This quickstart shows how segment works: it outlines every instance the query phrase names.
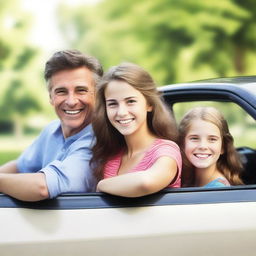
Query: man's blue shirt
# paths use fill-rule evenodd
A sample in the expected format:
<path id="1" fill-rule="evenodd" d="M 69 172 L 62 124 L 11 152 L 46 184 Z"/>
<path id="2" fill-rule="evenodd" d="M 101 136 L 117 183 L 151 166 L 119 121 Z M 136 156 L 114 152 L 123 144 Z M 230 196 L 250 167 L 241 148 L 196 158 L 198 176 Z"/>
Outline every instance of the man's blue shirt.
<path id="1" fill-rule="evenodd" d="M 92 155 L 91 148 L 93 141 L 93 133 L 91 125 L 87 126 L 78 133 L 65 139 L 62 132 L 60 121 L 57 120 L 50 123 L 41 133 L 31 146 L 24 151 L 18 159 L 17 164 L 18 170 L 22 173 L 43 172 L 45 175 L 50 198 L 53 198 L 62 193 L 71 192 L 88 192 L 95 191 L 96 181 L 92 173 L 89 163 Z"/>

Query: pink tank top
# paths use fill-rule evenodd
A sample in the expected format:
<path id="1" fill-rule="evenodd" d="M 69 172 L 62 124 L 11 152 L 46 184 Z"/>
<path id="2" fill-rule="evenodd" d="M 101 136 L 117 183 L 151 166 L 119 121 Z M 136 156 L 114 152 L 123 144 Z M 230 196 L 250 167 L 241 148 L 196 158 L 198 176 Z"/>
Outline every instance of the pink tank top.
<path id="1" fill-rule="evenodd" d="M 156 139 L 149 149 L 145 153 L 143 159 L 133 168 L 128 172 L 133 172 L 146 170 L 152 166 L 158 158 L 164 156 L 168 156 L 175 160 L 177 164 L 178 170 L 177 174 L 172 182 L 168 187 L 172 187 L 172 188 L 181 186 L 181 171 L 182 161 L 181 157 L 180 150 L 177 144 L 172 141 L 168 140 L 160 139 Z M 118 171 L 120 167 L 123 152 L 121 152 L 107 162 L 104 168 L 104 178 L 109 178 L 118 175 Z"/>

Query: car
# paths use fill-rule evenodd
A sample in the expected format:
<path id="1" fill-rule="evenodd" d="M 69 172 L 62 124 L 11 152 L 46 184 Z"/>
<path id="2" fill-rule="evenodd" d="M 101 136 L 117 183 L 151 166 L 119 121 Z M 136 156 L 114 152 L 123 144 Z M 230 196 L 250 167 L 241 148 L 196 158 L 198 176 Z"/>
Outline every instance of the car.
<path id="1" fill-rule="evenodd" d="M 256 76 L 204 80 L 190 83 L 174 84 L 159 87 L 159 91 L 175 116 L 178 122 L 185 111 L 193 106 L 210 105 L 218 107 L 231 123 L 230 128 L 235 140 L 237 149 L 245 167 L 243 178 L 245 185 L 217 188 L 194 187 L 166 189 L 151 195 L 135 198 L 126 198 L 100 193 L 92 193 L 64 194 L 52 199 L 36 202 L 22 202 L 1 193 L 0 198 L 0 252 L 2 256 L 17 255 L 63 255 L 99 255 L 109 256 L 120 255 L 124 256 L 137 255 L 195 255 L 199 256 L 212 255 L 255 255 L 256 219 L 256 153 L 255 149 L 256 141 L 255 137 L 256 103 Z"/>

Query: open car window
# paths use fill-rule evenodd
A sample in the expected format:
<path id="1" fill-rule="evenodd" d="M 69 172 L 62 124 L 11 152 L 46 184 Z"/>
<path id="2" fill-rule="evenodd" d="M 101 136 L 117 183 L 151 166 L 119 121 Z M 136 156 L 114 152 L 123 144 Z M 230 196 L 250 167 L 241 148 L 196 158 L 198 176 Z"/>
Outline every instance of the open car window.
<path id="1" fill-rule="evenodd" d="M 221 111 L 224 117 L 227 121 L 229 126 L 229 129 L 234 139 L 234 144 L 236 148 L 240 155 L 242 162 L 244 166 L 244 171 L 242 176 L 243 182 L 247 185 L 252 184 L 256 184 L 256 148 L 255 131 L 256 133 L 255 124 L 255 120 L 242 108 L 238 104 L 231 102 L 205 101 L 192 101 L 188 102 L 178 102 L 173 104 L 173 112 L 178 124 L 185 113 L 192 108 L 198 106 L 211 106 L 216 108 Z"/>
<path id="2" fill-rule="evenodd" d="M 221 111 L 224 117 L 227 121 L 229 126 L 229 129 L 234 139 L 235 147 L 249 147 L 255 149 L 256 147 L 256 139 L 254 139 L 256 130 L 255 121 L 247 112 L 238 105 L 236 103 L 230 102 L 203 101 L 202 101 L 198 101 L 194 102 L 178 102 L 173 105 L 173 111 L 176 119 L 178 123 L 179 123 L 184 114 L 189 110 L 194 107 L 201 106 L 211 106 L 216 108 Z"/>

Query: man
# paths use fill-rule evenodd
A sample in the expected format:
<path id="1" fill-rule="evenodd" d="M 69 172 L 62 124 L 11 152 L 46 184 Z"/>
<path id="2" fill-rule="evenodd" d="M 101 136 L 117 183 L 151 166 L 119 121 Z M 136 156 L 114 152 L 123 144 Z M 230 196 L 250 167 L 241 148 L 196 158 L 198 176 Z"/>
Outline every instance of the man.
<path id="1" fill-rule="evenodd" d="M 17 160 L 11 161 L 0 167 L 0 192 L 21 200 L 28 201 L 36 201 L 55 197 L 61 193 L 70 192 L 87 192 L 95 190 L 95 182 L 89 166 L 89 162 L 91 158 L 92 129 L 90 124 L 95 100 L 95 85 L 102 75 L 103 71 L 99 61 L 93 57 L 87 56 L 76 50 L 68 50 L 55 53 L 46 64 L 45 69 L 45 78 L 47 82 L 51 106 L 52 104 L 59 119 L 52 122 L 43 130 L 39 136 L 29 148 L 25 150 Z"/>

